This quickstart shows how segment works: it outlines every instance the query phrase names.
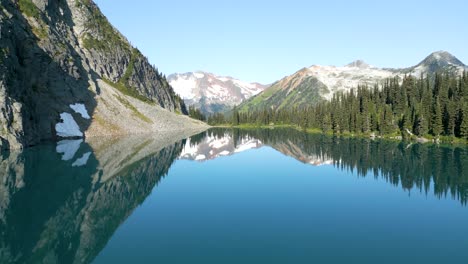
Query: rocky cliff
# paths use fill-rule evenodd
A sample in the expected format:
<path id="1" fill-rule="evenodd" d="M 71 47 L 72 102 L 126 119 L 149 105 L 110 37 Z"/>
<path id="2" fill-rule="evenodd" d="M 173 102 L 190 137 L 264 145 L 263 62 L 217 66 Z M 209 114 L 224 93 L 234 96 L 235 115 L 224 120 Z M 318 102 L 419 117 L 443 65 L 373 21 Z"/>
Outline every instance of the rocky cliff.
<path id="1" fill-rule="evenodd" d="M 203 125 L 181 115 L 187 113 L 183 102 L 174 92 L 162 74 L 108 22 L 97 6 L 91 0 L 66 0 L 62 1 L 42 0 L 0 0 L 0 144 L 2 148 L 19 148 L 37 143 L 42 140 L 64 137 L 74 137 L 139 133 L 166 130 L 171 131 Z"/>

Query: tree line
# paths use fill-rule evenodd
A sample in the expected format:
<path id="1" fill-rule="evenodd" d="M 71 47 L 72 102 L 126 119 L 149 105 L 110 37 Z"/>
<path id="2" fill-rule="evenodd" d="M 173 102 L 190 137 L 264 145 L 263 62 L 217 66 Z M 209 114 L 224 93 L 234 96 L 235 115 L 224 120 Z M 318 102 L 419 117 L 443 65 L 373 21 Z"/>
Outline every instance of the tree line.
<path id="1" fill-rule="evenodd" d="M 400 134 L 404 137 L 412 135 L 423 137 L 434 137 L 438 138 L 442 136 L 463 138 L 468 139 L 468 73 L 464 72 L 459 76 L 447 73 L 438 73 L 433 76 L 422 76 L 418 78 L 409 75 L 402 78 L 398 77 L 390 78 L 372 87 L 361 85 L 347 92 L 339 92 L 334 94 L 332 99 L 328 101 L 324 100 L 316 104 L 301 108 L 295 107 L 287 109 L 274 109 L 270 108 L 259 111 L 241 111 L 235 107 L 229 115 L 215 114 L 207 118 L 208 123 L 212 125 L 224 124 L 239 125 L 245 124 L 264 125 L 294 125 L 306 129 L 317 129 L 325 133 L 342 134 L 370 134 L 385 135 Z"/>

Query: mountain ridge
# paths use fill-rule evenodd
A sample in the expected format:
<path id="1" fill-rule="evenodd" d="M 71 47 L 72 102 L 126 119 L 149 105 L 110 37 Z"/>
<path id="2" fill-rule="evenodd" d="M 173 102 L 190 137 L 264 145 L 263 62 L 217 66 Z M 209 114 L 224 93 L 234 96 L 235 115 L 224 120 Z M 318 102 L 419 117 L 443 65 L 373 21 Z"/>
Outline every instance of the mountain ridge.
<path id="1" fill-rule="evenodd" d="M 234 106 L 240 103 L 265 89 L 269 85 L 264 85 L 257 82 L 246 82 L 230 76 L 221 76 L 213 73 L 200 71 L 195 72 L 175 73 L 168 76 L 168 81 L 174 89 L 177 94 L 179 94 L 186 104 L 190 106 L 194 106 L 200 109 L 203 113 L 208 114 L 230 110 Z"/>
<path id="2" fill-rule="evenodd" d="M 420 62 L 414 66 L 403 68 L 380 68 L 369 65 L 362 60 L 356 60 L 344 66 L 331 66 L 313 65 L 309 67 L 305 67 L 294 73 L 274 83 L 262 92 L 248 99 L 239 106 L 242 111 L 250 111 L 259 110 L 267 108 L 280 109 L 285 107 L 302 106 L 312 105 L 323 99 L 330 100 L 334 93 L 341 91 L 346 92 L 360 85 L 364 85 L 373 86 L 386 79 L 395 77 L 402 78 L 406 75 L 411 75 L 419 77 L 423 74 L 427 74 L 431 75 L 436 72 L 443 71 L 459 74 L 468 69 L 468 67 L 454 56 L 445 51 L 436 51 L 429 55 Z"/>

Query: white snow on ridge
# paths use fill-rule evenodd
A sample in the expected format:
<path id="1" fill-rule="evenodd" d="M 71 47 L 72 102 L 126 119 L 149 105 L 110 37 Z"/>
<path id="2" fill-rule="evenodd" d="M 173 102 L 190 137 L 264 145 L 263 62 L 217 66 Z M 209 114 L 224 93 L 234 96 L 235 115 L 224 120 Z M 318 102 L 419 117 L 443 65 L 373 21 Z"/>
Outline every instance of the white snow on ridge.
<path id="1" fill-rule="evenodd" d="M 216 84 L 210 85 L 212 86 L 207 87 L 205 96 L 208 98 L 215 99 L 227 99 L 231 96 L 230 95 L 227 89 L 226 90 L 223 86 Z"/>
<path id="2" fill-rule="evenodd" d="M 183 76 L 179 76 L 174 80 L 170 81 L 170 85 L 174 88 L 175 92 L 180 95 L 182 99 L 189 100 L 194 98 L 195 94 L 193 90 L 196 88 L 197 84 L 197 79 L 196 79 L 192 77 L 191 76 L 187 78 Z"/>
<path id="3" fill-rule="evenodd" d="M 199 79 L 204 78 L 205 74 L 198 72 L 197 73 L 193 73 L 194 76 Z"/>
<path id="4" fill-rule="evenodd" d="M 315 65 L 307 68 L 307 75 L 316 77 L 318 80 L 326 85 L 330 91 L 330 93 L 323 95 L 330 100 L 334 93 L 341 90 L 348 91 L 353 88 L 356 88 L 360 84 L 367 84 L 372 85 L 381 80 L 395 76 L 393 72 L 381 69 L 368 67 L 368 68 L 351 67 L 347 66 L 340 67 L 332 66 L 321 66 Z"/>
<path id="5" fill-rule="evenodd" d="M 237 85 L 244 88 L 252 89 L 256 88 L 256 85 L 253 83 L 249 83 L 234 79 L 231 81 Z"/>
<path id="6" fill-rule="evenodd" d="M 85 104 L 81 104 L 77 103 L 75 104 L 71 104 L 70 107 L 71 108 L 77 113 L 81 115 L 82 117 L 86 119 L 90 119 L 90 117 L 84 105 Z"/>
<path id="7" fill-rule="evenodd" d="M 62 123 L 57 123 L 55 127 L 58 136 L 63 137 L 81 137 L 84 135 L 83 134 L 80 130 L 78 125 L 71 114 L 67 113 L 63 112 L 65 113 L 60 114 L 61 120 L 62 118 Z"/>
<path id="8" fill-rule="evenodd" d="M 180 95 L 183 99 L 193 101 L 192 103 L 196 103 L 202 98 L 208 99 L 204 103 L 210 104 L 215 103 L 229 105 L 239 104 L 243 99 L 248 98 L 261 92 L 264 88 L 263 86 L 256 83 L 251 83 L 245 82 L 226 76 L 218 76 L 210 73 L 198 72 L 193 73 L 175 74 L 170 78 L 169 83 L 174 89 L 176 93 Z M 237 89 L 240 89 L 241 96 L 238 94 Z"/>

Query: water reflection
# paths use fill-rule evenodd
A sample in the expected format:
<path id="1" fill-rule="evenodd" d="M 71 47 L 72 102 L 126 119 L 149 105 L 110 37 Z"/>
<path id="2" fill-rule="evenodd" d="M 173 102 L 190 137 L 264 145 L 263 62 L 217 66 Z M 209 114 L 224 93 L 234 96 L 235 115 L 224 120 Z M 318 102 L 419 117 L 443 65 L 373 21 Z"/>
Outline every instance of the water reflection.
<path id="1" fill-rule="evenodd" d="M 196 160 L 212 159 L 221 156 L 231 155 L 241 151 L 264 146 L 269 146 L 286 155 L 294 158 L 300 162 L 316 166 L 330 164 L 340 169 L 355 172 L 361 177 L 367 177 L 371 176 L 383 179 L 389 183 L 407 190 L 417 189 L 422 192 L 429 192 L 432 188 L 435 195 L 440 198 L 449 196 L 460 201 L 462 204 L 466 204 L 468 199 L 468 148 L 464 146 L 440 146 L 432 144 L 415 144 L 399 142 L 363 139 L 337 138 L 314 134 L 308 134 L 292 129 L 213 129 L 191 138 L 187 143 L 180 158 Z"/>
<path id="2" fill-rule="evenodd" d="M 440 198 L 449 196 L 466 205 L 468 197 L 468 152 L 466 147 L 449 147 L 360 139 L 341 139 L 303 133 L 299 131 L 287 129 L 245 130 L 213 129 L 185 140 L 157 137 L 153 138 L 131 137 L 84 142 L 80 140 L 68 140 L 48 145 L 28 149 L 23 152 L 2 153 L 0 162 L 0 263 L 90 263 L 104 247 L 115 231 L 149 195 L 177 158 L 203 161 L 231 155 L 250 149 L 268 146 L 305 164 L 316 166 L 330 164 L 342 170 L 357 172 L 360 177 L 375 177 L 407 190 L 417 189 L 423 192 L 433 192 Z"/>
<path id="3" fill-rule="evenodd" d="M 179 155 L 182 149 L 183 141 L 163 148 L 164 144 L 158 139 L 125 138 L 113 140 L 99 140 L 91 145 L 80 140 L 69 140 L 58 142 L 56 146 L 52 145 L 30 148 L 23 152 L 4 153 L 0 160 L 0 218 L 0 263 L 90 263 L 102 249 L 117 228 L 149 194 L 153 188 L 167 172 L 172 163 Z"/>

